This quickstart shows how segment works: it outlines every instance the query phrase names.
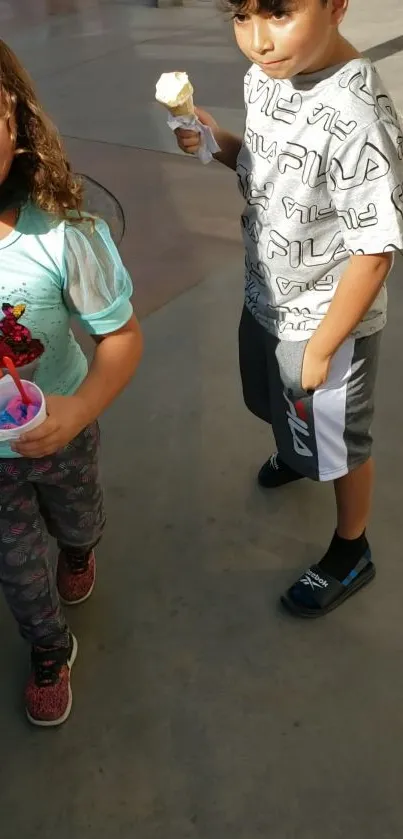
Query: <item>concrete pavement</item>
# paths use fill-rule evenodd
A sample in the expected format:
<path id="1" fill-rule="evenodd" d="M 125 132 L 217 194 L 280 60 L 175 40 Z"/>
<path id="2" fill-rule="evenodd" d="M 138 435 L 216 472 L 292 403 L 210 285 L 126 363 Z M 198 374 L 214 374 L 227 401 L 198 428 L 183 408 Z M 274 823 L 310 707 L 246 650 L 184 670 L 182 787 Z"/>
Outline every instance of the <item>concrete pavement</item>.
<path id="1" fill-rule="evenodd" d="M 403 827 L 401 730 L 403 681 L 401 611 L 402 399 L 400 364 L 403 299 L 401 263 L 391 284 L 390 322 L 384 341 L 376 423 L 378 484 L 371 536 L 380 571 L 376 585 L 318 625 L 296 623 L 277 609 L 277 596 L 307 562 L 319 557 L 334 522 L 331 489 L 304 482 L 268 497 L 255 486 L 255 473 L 272 445 L 267 431 L 243 408 L 237 371 L 236 326 L 242 299 L 242 254 L 238 231 L 239 198 L 231 174 L 169 153 L 173 145 L 151 96 L 154 80 L 162 70 L 184 65 L 196 79 L 202 101 L 232 128 L 242 124 L 241 80 L 244 66 L 213 7 L 155 10 L 126 3 L 12 1 L 0 4 L 2 35 L 18 50 L 34 76 L 46 104 L 60 124 L 75 165 L 112 188 L 125 208 L 128 226 L 121 250 L 137 284 L 137 305 L 143 317 L 147 353 L 135 381 L 104 419 L 104 469 L 110 524 L 99 554 L 100 573 L 96 595 L 85 607 L 72 611 L 71 624 L 81 643 L 74 676 L 75 710 L 67 727 L 51 733 L 30 729 L 21 712 L 20 693 L 26 669 L 26 652 L 3 605 L 0 609 L 0 743 L 0 832 L 3 839 L 201 839 L 400 839 Z M 368 0 L 355 0 L 346 29 L 364 50 L 385 44 L 403 32 L 401 0 L 386 0 L 383 6 Z M 403 51 L 378 63 L 401 108 Z"/>

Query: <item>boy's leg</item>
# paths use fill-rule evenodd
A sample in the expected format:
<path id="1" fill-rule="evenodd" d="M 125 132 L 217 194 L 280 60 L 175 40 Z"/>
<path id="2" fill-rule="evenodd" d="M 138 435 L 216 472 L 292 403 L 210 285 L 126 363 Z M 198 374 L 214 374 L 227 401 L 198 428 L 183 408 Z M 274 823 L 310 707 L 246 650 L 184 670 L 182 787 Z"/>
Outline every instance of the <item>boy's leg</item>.
<path id="1" fill-rule="evenodd" d="M 95 580 L 95 561 L 94 548 L 101 538 L 105 522 L 102 487 L 100 482 L 98 456 L 99 452 L 99 429 L 96 422 L 83 431 L 64 449 L 54 456 L 51 469 L 41 474 L 37 474 L 35 479 L 41 510 L 50 534 L 57 540 L 60 553 L 59 557 L 57 581 L 60 595 L 64 603 L 71 604 L 81 603 L 89 597 L 93 589 Z"/>
<path id="2" fill-rule="evenodd" d="M 270 359 L 270 350 L 275 348 L 278 341 L 270 336 L 260 323 L 256 320 L 246 307 L 244 307 L 239 328 L 239 360 L 244 400 L 247 407 L 253 414 L 267 423 L 272 425 L 271 391 L 278 392 L 278 388 L 273 388 L 272 378 L 275 374 Z M 273 454 L 265 463 L 260 470 L 258 476 L 258 481 L 261 486 L 267 488 L 275 488 L 299 479 L 301 476 L 291 469 L 279 458 L 277 454 Z"/>
<path id="3" fill-rule="evenodd" d="M 337 509 L 337 533 L 343 540 L 355 540 L 360 537 L 367 527 L 371 507 L 374 478 L 374 466 L 372 456 L 366 462 L 343 477 L 336 480 L 334 485 Z"/>
<path id="4" fill-rule="evenodd" d="M 271 416 L 270 393 L 268 377 L 268 367 L 267 363 L 265 330 L 251 314 L 248 309 L 244 306 L 239 327 L 239 363 L 244 400 L 247 407 L 255 416 L 271 425 Z"/>
<path id="5" fill-rule="evenodd" d="M 369 550 L 369 546 L 366 536 L 366 529 L 369 519 L 372 499 L 373 485 L 373 461 L 371 456 L 366 462 L 334 482 L 337 512 L 337 527 L 328 550 L 323 558 L 318 564 L 322 570 L 340 582 L 344 581 L 362 558 Z"/>
<path id="6" fill-rule="evenodd" d="M 371 579 L 375 573 L 365 532 L 372 493 L 371 426 L 374 404 L 374 387 L 379 353 L 380 335 L 376 334 L 368 338 L 347 340 L 334 357 L 327 383 L 312 395 L 305 393 L 300 387 L 304 345 L 281 342 L 276 352 L 276 360 L 282 384 L 282 393 L 278 394 L 274 407 L 274 394 L 272 395 L 273 413 L 273 426 L 280 455 L 292 468 L 315 480 L 334 480 L 337 505 L 337 527 L 327 553 L 317 565 L 311 567 L 289 591 L 285 599 L 286 605 L 303 616 L 312 617 L 326 613 Z"/>

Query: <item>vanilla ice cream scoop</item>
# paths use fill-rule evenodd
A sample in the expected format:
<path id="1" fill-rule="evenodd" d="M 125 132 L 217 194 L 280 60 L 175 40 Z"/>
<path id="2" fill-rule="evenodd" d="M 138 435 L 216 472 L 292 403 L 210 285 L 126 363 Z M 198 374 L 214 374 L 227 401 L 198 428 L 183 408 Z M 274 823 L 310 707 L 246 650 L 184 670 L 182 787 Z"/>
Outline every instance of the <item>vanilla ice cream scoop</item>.
<path id="1" fill-rule="evenodd" d="M 178 72 L 163 73 L 157 83 L 156 88 L 156 100 L 163 105 L 175 116 L 185 116 L 194 114 L 193 93 L 193 87 L 186 72 Z"/>

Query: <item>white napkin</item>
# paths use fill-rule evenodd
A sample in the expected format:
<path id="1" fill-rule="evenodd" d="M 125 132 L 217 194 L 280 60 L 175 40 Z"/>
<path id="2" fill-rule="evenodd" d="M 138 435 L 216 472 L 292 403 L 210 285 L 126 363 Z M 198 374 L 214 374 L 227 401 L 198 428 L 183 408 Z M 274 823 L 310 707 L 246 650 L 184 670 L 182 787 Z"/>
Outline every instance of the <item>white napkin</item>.
<path id="1" fill-rule="evenodd" d="M 213 159 L 213 155 L 221 150 L 216 142 L 211 129 L 200 122 L 195 115 L 183 116 L 174 116 L 170 115 L 168 119 L 168 125 L 173 132 L 179 128 L 196 131 L 201 134 L 201 144 L 197 155 L 200 161 L 204 164 L 208 164 Z"/>

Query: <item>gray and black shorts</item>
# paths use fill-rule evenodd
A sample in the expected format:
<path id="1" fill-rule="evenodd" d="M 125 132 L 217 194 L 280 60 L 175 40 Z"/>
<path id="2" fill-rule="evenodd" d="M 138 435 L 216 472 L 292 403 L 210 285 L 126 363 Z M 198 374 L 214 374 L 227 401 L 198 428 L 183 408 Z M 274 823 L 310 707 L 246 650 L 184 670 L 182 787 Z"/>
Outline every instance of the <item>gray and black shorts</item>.
<path id="1" fill-rule="evenodd" d="M 379 355 L 381 332 L 368 337 L 347 339 L 333 357 L 329 377 L 325 384 L 310 395 L 302 389 L 301 380 L 302 367 L 307 341 L 292 342 L 278 339 L 267 332 L 245 307 L 243 311 L 239 329 L 239 345 L 240 367 L 245 403 L 251 412 L 261 419 L 271 424 L 280 458 L 295 471 L 314 480 L 325 481 L 339 478 L 361 465 L 370 457 L 372 445 L 371 427 L 374 411 L 374 389 Z"/>

